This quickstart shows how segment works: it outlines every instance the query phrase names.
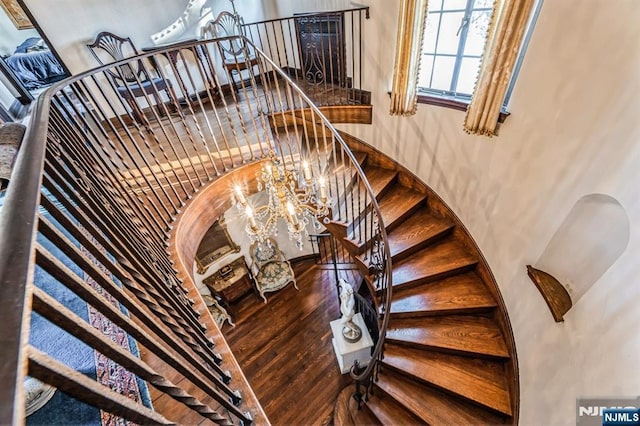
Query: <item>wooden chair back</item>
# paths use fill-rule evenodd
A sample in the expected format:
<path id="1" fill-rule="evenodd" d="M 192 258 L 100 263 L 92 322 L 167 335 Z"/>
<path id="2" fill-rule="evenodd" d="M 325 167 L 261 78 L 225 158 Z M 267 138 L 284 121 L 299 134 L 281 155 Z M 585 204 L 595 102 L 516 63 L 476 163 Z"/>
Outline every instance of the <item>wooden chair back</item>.
<path id="1" fill-rule="evenodd" d="M 129 37 L 123 38 L 107 31 L 99 33 L 93 43 L 87 45 L 94 58 L 102 65 L 124 59 L 128 57 L 137 55 L 139 53 L 135 46 Z M 125 83 L 135 83 L 140 80 L 147 80 L 146 76 L 143 75 L 143 71 L 140 62 L 136 62 L 122 65 L 118 67 L 118 71 L 111 70 L 107 70 L 107 73 L 116 80 L 122 81 Z M 108 61 L 103 60 L 106 54 Z"/>
<path id="2" fill-rule="evenodd" d="M 242 18 L 227 11 L 222 11 L 215 20 L 208 21 L 202 28 L 201 32 L 202 38 L 219 38 L 237 36 L 245 36 L 243 28 Z M 221 53 L 225 62 L 242 62 L 248 56 L 247 47 L 242 38 L 235 38 L 229 40 L 219 41 L 219 45 Z"/>

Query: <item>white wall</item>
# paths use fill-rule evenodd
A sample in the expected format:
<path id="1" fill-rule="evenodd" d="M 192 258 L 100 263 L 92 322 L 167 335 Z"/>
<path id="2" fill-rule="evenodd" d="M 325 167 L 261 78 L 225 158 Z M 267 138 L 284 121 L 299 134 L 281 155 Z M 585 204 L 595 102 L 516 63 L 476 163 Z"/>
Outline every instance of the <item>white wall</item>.
<path id="1" fill-rule="evenodd" d="M 640 84 L 640 2 L 633 0 L 545 0 L 509 109 L 512 114 L 494 139 L 466 135 L 462 130 L 463 112 L 420 104 L 417 115 L 409 118 L 389 117 L 389 95 L 399 3 L 385 0 L 359 0 L 371 8 L 371 18 L 365 26 L 365 89 L 373 91 L 373 126 L 349 126 L 349 130 L 401 162 L 438 192 L 468 227 L 490 264 L 507 305 L 517 343 L 521 389 L 521 425 L 573 424 L 577 396 L 631 396 L 640 394 L 640 375 L 637 370 L 640 351 L 640 286 L 637 281 L 640 274 L 640 200 L 638 190 L 638 171 L 640 167 Z M 614 265 L 591 287 L 559 324 L 555 324 L 544 302 L 526 274 L 525 265 L 536 261 L 576 201 L 588 193 L 610 194 L 627 212 L 631 225 L 629 246 Z M 336 1 L 296 1 L 296 9 L 309 10 L 325 9 Z M 290 1 L 278 0 L 276 6 L 288 11 Z"/>
<path id="2" fill-rule="evenodd" d="M 221 258 L 218 262 L 213 263 L 204 274 L 197 274 L 197 266 L 194 261 L 193 275 L 195 284 L 202 294 L 210 294 L 209 290 L 201 281 L 223 266 L 229 263 L 243 255 L 248 266 L 252 263 L 250 252 L 251 241 L 245 230 L 247 223 L 246 216 L 235 207 L 232 207 L 225 212 L 224 218 L 230 238 L 236 245 L 240 247 L 240 251 Z M 303 245 L 302 249 L 297 247 L 295 241 L 288 239 L 287 226 L 285 220 L 279 220 L 277 224 L 277 229 L 278 235 L 274 237 L 279 247 L 286 259 L 292 259 L 313 254 L 313 248 L 307 237 L 303 236 Z M 265 205 L 267 202 L 267 197 L 265 192 L 250 195 L 248 198 L 251 204 L 255 206 Z M 310 223 L 307 227 L 307 232 L 310 234 L 323 232 L 315 230 Z"/>
<path id="3" fill-rule="evenodd" d="M 98 65 L 88 51 L 85 45 L 92 42 L 100 31 L 108 31 L 121 36 L 129 36 L 138 48 L 152 46 L 150 35 L 160 31 L 169 25 L 182 15 L 188 0 L 120 0 L 98 1 L 74 0 L 25 0 L 26 4 L 73 75 Z M 262 0 L 243 0 L 236 3 L 237 11 L 244 16 L 247 22 L 260 19 L 263 15 Z M 231 3 L 227 1 L 208 0 L 215 16 L 222 10 L 231 10 Z"/>
<path id="4" fill-rule="evenodd" d="M 625 251 L 629 242 L 630 224 L 625 210 L 616 200 L 609 196 L 601 194 L 589 194 L 577 201 L 556 231 L 534 266 L 545 271 L 554 271 L 554 277 L 559 280 L 569 293 L 574 304 L 587 292 L 618 259 Z"/>
<path id="5" fill-rule="evenodd" d="M 365 23 L 365 89 L 373 91 L 374 125 L 353 127 L 349 130 L 406 165 L 440 194 L 466 224 L 485 255 L 500 286 L 511 317 L 519 358 L 521 390 L 521 425 L 574 424 L 575 398 L 581 396 L 619 396 L 640 394 L 640 376 L 636 370 L 640 351 L 640 295 L 638 254 L 640 250 L 640 205 L 637 182 L 640 165 L 640 90 L 638 77 L 640 70 L 640 3 L 636 0 L 545 0 L 509 109 L 512 114 L 494 139 L 466 135 L 462 130 L 463 112 L 420 104 L 418 113 L 410 118 L 391 117 L 387 114 L 397 20 L 397 2 L 382 0 L 358 0 L 371 8 L 371 19 Z M 543 300 L 526 275 L 525 265 L 536 261 L 576 201 L 588 193 L 610 194 L 627 212 L 631 225 L 629 245 L 620 258 L 591 288 L 565 317 L 565 323 L 555 324 Z M 80 0 L 25 0 L 73 73 L 95 66 L 84 47 L 101 29 L 131 36 L 140 47 L 147 44 L 149 35 L 159 30 L 180 15 L 186 3 L 163 0 L 112 0 L 108 2 L 88 2 Z M 272 0 L 262 2 L 255 0 L 236 3 L 248 23 L 264 12 L 265 17 L 284 16 L 291 12 L 327 10 L 356 4 L 337 0 Z"/>
<path id="6" fill-rule="evenodd" d="M 5 9 L 0 8 L 0 55 L 12 55 L 16 47 L 29 37 L 39 37 L 38 32 L 34 29 L 28 29 L 18 30 L 4 10 Z"/>
<path id="7" fill-rule="evenodd" d="M 271 17 L 286 17 L 291 16 L 295 13 L 304 12 L 318 12 L 336 10 L 340 10 L 352 7 L 359 7 L 354 2 L 347 0 L 322 0 L 318 1 L 304 0 L 293 1 L 279 0 L 272 0 L 272 4 L 265 8 L 265 13 Z"/>
<path id="8" fill-rule="evenodd" d="M 0 73 L 0 103 L 4 106 L 7 111 L 16 99 L 17 93 L 15 93 L 15 89 L 11 86 L 9 82 L 4 75 Z"/>

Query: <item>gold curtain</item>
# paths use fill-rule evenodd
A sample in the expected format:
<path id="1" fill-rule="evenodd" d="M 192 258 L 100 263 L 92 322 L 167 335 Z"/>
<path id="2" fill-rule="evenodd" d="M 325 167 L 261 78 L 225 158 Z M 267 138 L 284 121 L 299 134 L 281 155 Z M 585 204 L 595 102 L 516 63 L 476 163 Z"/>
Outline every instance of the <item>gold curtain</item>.
<path id="1" fill-rule="evenodd" d="M 467 133 L 494 136 L 500 112 L 519 53 L 527 24 L 533 10 L 534 0 L 496 0 L 494 7 L 492 19 L 488 32 L 485 48 L 476 86 L 464 122 L 464 129 Z"/>
<path id="2" fill-rule="evenodd" d="M 392 86 L 390 115 L 412 115 L 416 113 L 417 97 L 417 84 L 422 45 L 427 9 L 427 0 L 401 0 L 398 29 L 396 40 L 395 62 Z"/>

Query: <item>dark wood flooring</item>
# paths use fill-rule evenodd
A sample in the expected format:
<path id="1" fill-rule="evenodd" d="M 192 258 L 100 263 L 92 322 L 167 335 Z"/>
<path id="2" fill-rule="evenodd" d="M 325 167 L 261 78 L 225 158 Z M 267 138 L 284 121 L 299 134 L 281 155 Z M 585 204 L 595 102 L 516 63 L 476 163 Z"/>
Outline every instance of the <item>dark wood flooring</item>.
<path id="1" fill-rule="evenodd" d="M 340 317 L 333 270 L 316 268 L 312 261 L 304 261 L 294 265 L 299 292 L 291 285 L 278 292 L 267 294 L 268 301 L 266 305 L 254 294 L 250 294 L 231 306 L 236 328 L 225 325 L 223 334 L 269 419 L 275 425 L 307 425 L 330 424 L 336 399 L 342 389 L 351 383 L 348 373 L 341 376 L 332 346 L 329 322 Z"/>

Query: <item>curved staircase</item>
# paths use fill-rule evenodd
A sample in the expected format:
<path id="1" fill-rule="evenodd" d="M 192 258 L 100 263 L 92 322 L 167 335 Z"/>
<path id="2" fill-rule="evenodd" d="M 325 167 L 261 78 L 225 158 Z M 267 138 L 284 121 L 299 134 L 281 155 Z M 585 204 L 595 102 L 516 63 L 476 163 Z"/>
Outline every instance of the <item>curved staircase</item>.
<path id="1" fill-rule="evenodd" d="M 518 383 L 514 344 L 506 312 L 497 287 L 485 261 L 465 228 L 442 200 L 414 176 L 382 154 L 354 138 L 343 134 L 360 162 L 378 201 L 388 236 L 393 265 L 393 294 L 383 359 L 379 373 L 368 396 L 359 409 L 353 398 L 342 397 L 337 404 L 349 404 L 350 410 L 336 409 L 335 424 L 425 424 L 442 425 L 517 424 Z M 365 243 L 354 239 L 356 224 L 335 221 L 326 227 L 350 252 L 358 264 L 372 290 L 371 269 L 364 252 Z M 353 386 L 343 392 L 353 395 Z"/>

